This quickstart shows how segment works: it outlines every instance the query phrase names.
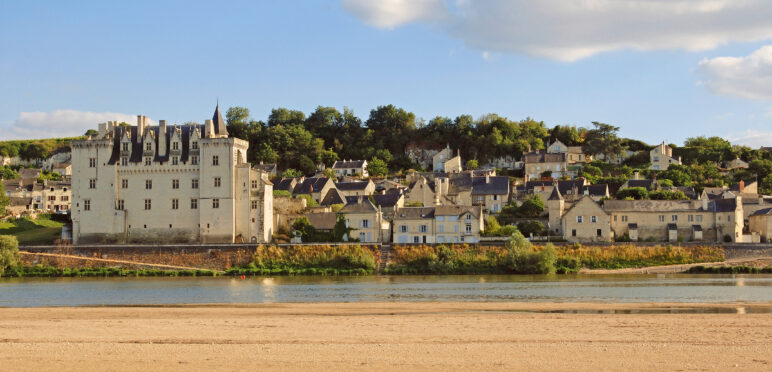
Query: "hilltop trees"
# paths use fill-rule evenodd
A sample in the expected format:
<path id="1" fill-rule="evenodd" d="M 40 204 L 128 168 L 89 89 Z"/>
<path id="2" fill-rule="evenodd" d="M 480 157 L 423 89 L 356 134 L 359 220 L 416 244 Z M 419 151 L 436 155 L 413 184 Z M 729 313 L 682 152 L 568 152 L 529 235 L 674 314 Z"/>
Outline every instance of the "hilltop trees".
<path id="1" fill-rule="evenodd" d="M 582 146 L 584 153 L 589 154 L 602 154 L 606 160 L 621 155 L 624 149 L 622 142 L 622 140 L 616 135 L 620 128 L 618 127 L 603 123 L 597 122 L 591 122 L 595 128 L 587 131 L 585 135 L 585 140 Z"/>

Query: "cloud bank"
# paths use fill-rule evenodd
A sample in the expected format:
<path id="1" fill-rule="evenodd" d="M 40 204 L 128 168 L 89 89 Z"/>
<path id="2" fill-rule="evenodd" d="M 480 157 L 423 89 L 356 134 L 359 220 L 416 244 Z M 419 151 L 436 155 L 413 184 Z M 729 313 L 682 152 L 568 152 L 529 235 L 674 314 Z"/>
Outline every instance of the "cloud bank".
<path id="1" fill-rule="evenodd" d="M 758 148 L 764 146 L 772 146 L 772 132 L 761 132 L 763 131 L 749 129 L 744 132 L 730 135 L 726 138 L 733 144 L 742 145 L 748 146 L 752 148 Z"/>
<path id="2" fill-rule="evenodd" d="M 390 29 L 409 23 L 427 23 L 474 48 L 484 50 L 519 53 L 561 61 L 576 61 L 599 53 L 627 49 L 644 51 L 667 49 L 679 49 L 691 51 L 708 50 L 730 42 L 752 42 L 772 38 L 772 1 L 763 0 L 509 0 L 341 0 L 342 8 L 367 24 L 377 28 Z"/>
<path id="3" fill-rule="evenodd" d="M 131 124 L 136 124 L 136 116 L 122 113 L 101 112 L 103 113 L 69 110 L 56 110 L 51 112 L 21 112 L 16 120 L 7 127 L 0 127 L 0 140 L 62 137 L 77 136 L 83 135 L 89 129 L 97 129 L 99 123 L 111 120 L 124 121 Z"/>
<path id="4" fill-rule="evenodd" d="M 697 70 L 702 80 L 699 82 L 715 93 L 726 95 L 759 100 L 772 100 L 772 45 L 762 47 L 745 57 L 718 57 L 701 61 Z"/>

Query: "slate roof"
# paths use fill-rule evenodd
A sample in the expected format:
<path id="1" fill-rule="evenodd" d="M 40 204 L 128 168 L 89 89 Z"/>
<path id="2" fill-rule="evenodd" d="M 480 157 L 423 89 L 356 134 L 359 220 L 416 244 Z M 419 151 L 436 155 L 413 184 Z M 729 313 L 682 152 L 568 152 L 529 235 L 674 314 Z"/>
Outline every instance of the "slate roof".
<path id="1" fill-rule="evenodd" d="M 601 196 L 599 197 L 610 195 L 608 191 L 609 191 L 608 186 L 607 184 L 596 184 L 594 185 L 590 185 L 584 186 L 584 189 L 582 192 L 583 194 L 585 189 L 586 190 L 588 191 L 588 195 L 593 196 Z"/>
<path id="2" fill-rule="evenodd" d="M 270 173 L 276 171 L 277 165 L 274 163 L 269 163 L 267 164 L 257 164 L 253 166 L 253 168 L 266 172 Z"/>
<path id="3" fill-rule="evenodd" d="M 640 180 L 636 180 L 632 179 L 627 181 L 627 187 L 641 187 L 645 188 L 650 191 L 656 188 L 657 182 L 656 180 L 648 179 Z"/>
<path id="4" fill-rule="evenodd" d="M 360 168 L 364 167 L 364 165 L 365 161 L 363 160 L 343 160 L 341 161 L 337 161 L 333 164 L 332 168 L 334 169 L 353 168 Z"/>
<path id="5" fill-rule="evenodd" d="M 315 192 L 319 192 L 323 189 L 326 184 L 330 179 L 326 177 L 312 177 L 306 179 L 295 187 L 293 194 L 309 194 Z"/>
<path id="6" fill-rule="evenodd" d="M 30 197 L 10 197 L 10 206 L 25 206 L 32 205 L 32 198 Z"/>
<path id="7" fill-rule="evenodd" d="M 545 163 L 566 162 L 566 153 L 547 153 L 543 151 L 533 152 L 524 154 L 523 158 L 526 164 L 535 163 Z"/>
<path id="8" fill-rule="evenodd" d="M 435 210 L 434 213 L 435 216 L 444 216 L 453 215 L 460 216 L 464 214 L 469 213 L 476 217 L 480 217 L 482 213 L 482 206 L 473 207 L 473 206 L 444 205 L 434 207 Z"/>
<path id="9" fill-rule="evenodd" d="M 384 194 L 374 194 L 373 198 L 377 206 L 381 206 L 383 208 L 392 208 L 396 206 L 399 201 L 403 196 L 401 192 L 387 192 Z M 396 190 L 395 188 L 390 190 Z"/>
<path id="10" fill-rule="evenodd" d="M 113 151 L 107 164 L 115 164 L 120 161 L 121 144 L 121 140 L 124 134 L 128 134 L 131 142 L 130 146 L 131 154 L 128 161 L 132 163 L 139 163 L 143 162 L 143 144 L 142 137 L 138 136 L 138 130 L 137 126 L 132 126 L 126 127 L 118 126 L 113 129 L 113 134 L 112 141 L 114 142 Z M 179 161 L 183 163 L 187 162 L 189 157 L 190 137 L 197 126 L 202 136 L 204 131 L 204 125 L 183 125 L 181 126 L 166 126 L 167 131 L 165 138 L 167 153 L 171 147 L 172 131 L 179 128 L 181 145 Z M 144 128 L 145 133 L 150 132 L 154 142 L 155 153 L 153 161 L 158 162 L 168 162 L 171 157 L 167 154 L 159 154 L 157 150 L 159 142 L 159 126 L 148 126 Z"/>
<path id="11" fill-rule="evenodd" d="M 399 208 L 395 214 L 394 218 L 395 220 L 418 219 L 434 219 L 435 207 L 405 207 L 403 208 Z"/>
<path id="12" fill-rule="evenodd" d="M 282 190 L 291 192 L 294 191 L 293 181 L 294 183 L 295 179 L 293 178 L 284 178 L 277 182 L 274 186 L 274 190 Z"/>
<path id="13" fill-rule="evenodd" d="M 492 194 L 503 195 L 509 194 L 510 190 L 510 185 L 509 178 L 505 176 L 492 176 L 488 177 L 472 177 L 472 195 L 490 195 Z"/>
<path id="14" fill-rule="evenodd" d="M 321 213 L 308 213 L 303 216 L 307 217 L 310 223 L 315 229 L 320 230 L 333 230 L 337 219 L 337 214 L 334 212 L 325 212 Z"/>
<path id="15" fill-rule="evenodd" d="M 338 213 L 370 213 L 377 212 L 377 207 L 366 197 L 359 196 L 351 203 L 346 204 Z"/>
<path id="16" fill-rule="evenodd" d="M 693 212 L 697 211 L 718 212 L 733 212 L 736 208 L 736 199 L 721 199 L 719 200 L 713 200 L 709 202 L 707 210 L 702 209 L 702 200 L 696 200 L 607 200 L 604 202 L 603 209 L 609 212 L 621 212 L 625 211 L 636 212 L 657 212 L 661 213 L 676 212 Z"/>
<path id="17" fill-rule="evenodd" d="M 335 187 L 340 190 L 347 191 L 365 190 L 372 181 L 363 181 L 341 182 L 335 182 Z"/>
<path id="18" fill-rule="evenodd" d="M 737 201 L 734 197 L 729 199 L 722 199 L 714 200 L 710 203 L 714 208 L 713 210 L 716 212 L 732 212 L 736 210 L 737 205 Z"/>
<path id="19" fill-rule="evenodd" d="M 553 188 L 553 190 L 548 200 L 563 200 L 563 198 L 558 188 Z"/>
<path id="20" fill-rule="evenodd" d="M 750 215 L 752 216 L 763 216 L 772 215 L 772 208 L 764 208 L 766 209 L 761 209 Z"/>
<path id="21" fill-rule="evenodd" d="M 219 106 L 219 102 L 218 102 L 214 113 L 212 118 L 213 122 L 214 130 L 215 134 L 228 136 L 228 133 L 226 123 L 222 116 Z"/>
<path id="22" fill-rule="evenodd" d="M 326 206 L 337 204 L 344 204 L 347 202 L 343 196 L 340 191 L 332 187 L 327 193 L 323 199 L 320 204 Z"/>

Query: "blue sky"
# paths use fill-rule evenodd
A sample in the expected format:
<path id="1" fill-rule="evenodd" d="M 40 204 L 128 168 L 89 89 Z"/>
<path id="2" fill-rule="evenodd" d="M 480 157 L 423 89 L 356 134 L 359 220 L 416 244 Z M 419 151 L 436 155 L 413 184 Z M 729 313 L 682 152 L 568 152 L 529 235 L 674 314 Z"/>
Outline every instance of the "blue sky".
<path id="1" fill-rule="evenodd" d="M 450 116 L 495 113 L 514 119 L 532 117 L 551 126 L 558 124 L 589 126 L 592 120 L 619 125 L 623 136 L 641 139 L 652 144 L 664 141 L 680 144 L 687 136 L 714 135 L 755 146 L 772 146 L 772 87 L 761 82 L 772 82 L 772 51 L 763 48 L 772 42 L 772 18 L 744 28 L 749 18 L 740 16 L 766 10 L 766 4 L 750 1 L 750 8 L 720 12 L 740 19 L 706 18 L 703 25 L 680 25 L 668 9 L 653 10 L 661 23 L 652 25 L 632 19 L 625 22 L 634 32 L 614 32 L 620 24 L 603 24 L 595 34 L 589 31 L 567 33 L 557 26 L 586 30 L 591 16 L 577 15 L 567 20 L 524 5 L 510 9 L 518 1 L 488 2 L 489 7 L 439 0 L 312 1 L 174 2 L 143 2 L 1 2 L 0 14 L 0 139 L 53 137 L 79 134 L 105 120 L 122 119 L 139 114 L 180 123 L 191 119 L 200 122 L 211 116 L 217 97 L 223 106 L 248 106 L 254 118 L 264 120 L 273 107 L 286 107 L 309 112 L 319 105 L 351 108 L 364 120 L 377 105 L 396 104 L 427 120 L 437 115 Z M 678 0 L 689 6 L 723 1 Z M 707 42 L 703 28 L 718 29 Z M 634 17 L 620 10 L 619 18 Z M 645 27 L 663 30 L 660 36 Z"/>

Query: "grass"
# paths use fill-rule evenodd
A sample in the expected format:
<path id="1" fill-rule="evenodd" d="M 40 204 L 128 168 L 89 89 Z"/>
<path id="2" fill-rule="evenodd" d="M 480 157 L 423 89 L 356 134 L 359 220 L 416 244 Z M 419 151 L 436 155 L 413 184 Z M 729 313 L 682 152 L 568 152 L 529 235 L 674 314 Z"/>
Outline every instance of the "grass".
<path id="1" fill-rule="evenodd" d="M 597 269 L 614 269 L 644 267 L 709 262 L 724 262 L 723 250 L 717 246 L 675 246 L 669 245 L 647 246 L 638 246 L 634 244 L 607 246 L 583 246 L 579 244 L 562 246 L 558 250 L 558 266 L 563 262 L 566 267 Z M 570 272 L 575 271 L 569 269 L 564 272 Z"/>
<path id="2" fill-rule="evenodd" d="M 5 276 L 9 277 L 167 277 L 190 276 L 217 276 L 218 272 L 207 270 L 169 270 L 147 269 L 96 268 L 60 268 L 49 266 L 37 265 L 39 266 L 18 266 L 7 269 Z"/>
<path id="3" fill-rule="evenodd" d="M 63 222 L 52 220 L 49 215 L 40 215 L 37 219 L 21 218 L 23 219 L 10 220 L 6 222 L 0 222 L 0 235 L 11 235 L 16 236 L 20 245 L 52 244 L 54 240 L 60 238 Z"/>
<path id="4" fill-rule="evenodd" d="M 377 250 L 373 250 L 356 245 L 305 245 L 289 247 L 263 246 L 258 247 L 251 263 L 244 267 L 232 268 L 227 271 L 226 275 L 368 275 L 374 272 L 377 260 Z"/>

